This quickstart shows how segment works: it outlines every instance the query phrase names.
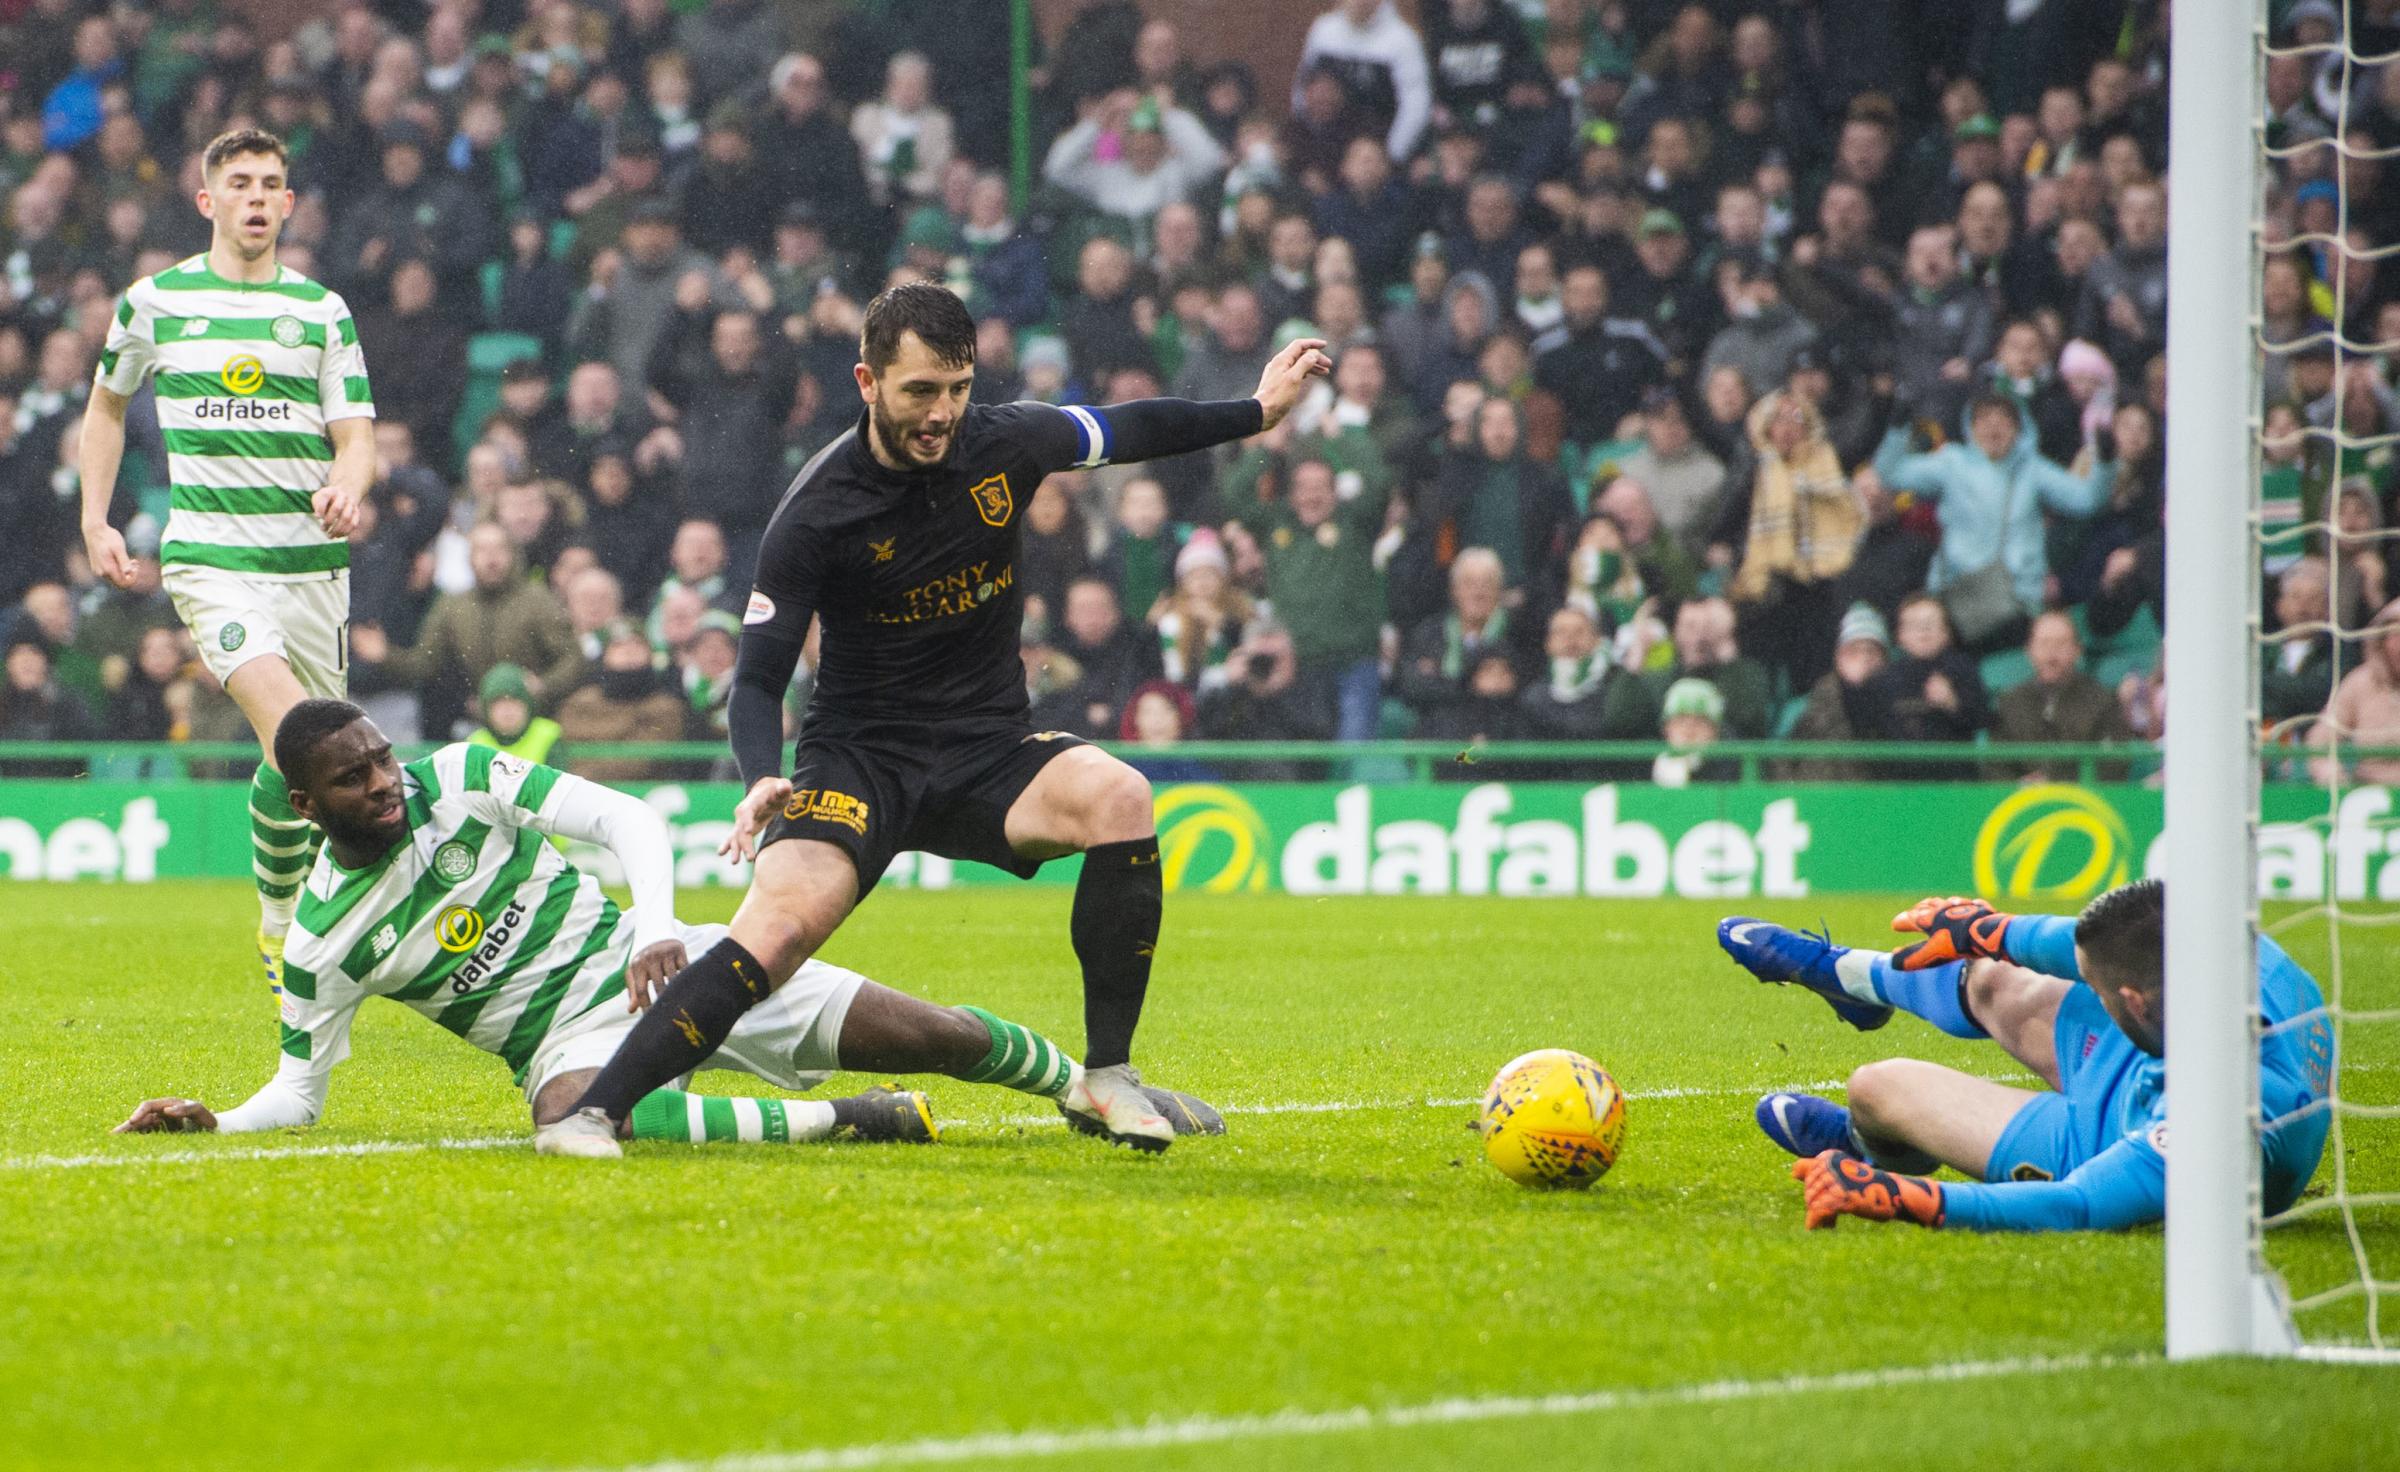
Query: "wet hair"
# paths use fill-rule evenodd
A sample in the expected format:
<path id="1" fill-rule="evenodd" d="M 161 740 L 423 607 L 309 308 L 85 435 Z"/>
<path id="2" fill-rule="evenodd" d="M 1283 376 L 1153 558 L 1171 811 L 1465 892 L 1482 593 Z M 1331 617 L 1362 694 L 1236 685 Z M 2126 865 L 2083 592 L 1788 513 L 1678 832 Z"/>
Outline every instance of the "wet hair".
<path id="1" fill-rule="evenodd" d="M 241 128 L 220 133 L 207 144 L 203 154 L 204 177 L 213 178 L 222 165 L 234 157 L 252 154 L 270 154 L 289 172 L 289 153 L 285 142 L 275 134 L 258 128 Z"/>
<path id="2" fill-rule="evenodd" d="M 976 325 L 959 296 L 945 286 L 928 282 L 912 282 L 892 287 L 875 297 L 866 308 L 861 335 L 861 359 L 872 373 L 880 375 L 896 360 L 903 335 L 914 332 L 945 368 L 971 367 L 976 359 Z"/>
<path id="3" fill-rule="evenodd" d="M 2129 986 L 2155 996 L 2163 986 L 2164 934 L 2164 881 L 2150 878 L 2112 889 L 2090 902 L 2076 921 L 2075 940 L 2083 952 L 2086 967 L 2105 974 L 2093 979 L 2108 987 Z"/>
<path id="4" fill-rule="evenodd" d="M 333 735 L 366 716 L 362 708 L 348 701 L 313 698 L 300 701 L 287 712 L 276 729 L 273 745 L 274 760 L 290 786 L 303 786 L 301 778 L 318 747 Z"/>

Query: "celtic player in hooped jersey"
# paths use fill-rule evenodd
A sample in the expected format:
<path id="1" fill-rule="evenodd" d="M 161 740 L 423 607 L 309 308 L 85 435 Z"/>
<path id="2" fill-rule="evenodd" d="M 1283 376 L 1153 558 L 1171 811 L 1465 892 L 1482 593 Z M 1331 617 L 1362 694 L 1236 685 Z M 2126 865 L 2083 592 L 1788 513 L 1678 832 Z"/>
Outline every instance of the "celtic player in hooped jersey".
<path id="1" fill-rule="evenodd" d="M 169 464 L 171 509 L 160 554 L 162 581 L 209 667 L 242 709 L 266 750 L 284 713 L 305 696 L 339 697 L 346 692 L 349 536 L 375 470 L 369 381 L 350 312 L 339 296 L 277 263 L 276 240 L 292 205 L 283 143 L 269 133 L 245 129 L 221 135 L 206 148 L 197 209 L 213 223 L 210 250 L 129 286 L 111 324 L 84 421 L 79 460 L 85 545 L 93 570 L 122 586 L 134 575 L 123 537 L 105 521 L 124 450 L 126 403 L 147 384 L 154 386 Z M 271 985 L 278 984 L 284 938 L 316 838 L 290 808 L 284 783 L 271 758 L 257 769 L 252 790 L 253 873 L 261 900 L 259 950 Z"/>
<path id="2" fill-rule="evenodd" d="M 723 938 L 723 926 L 680 926 L 672 915 L 673 853 L 663 819 L 645 803 L 583 779 L 478 746 L 455 743 L 403 768 L 365 713 L 343 701 L 307 700 L 292 709 L 276 738 L 298 811 L 325 831 L 326 845 L 308 876 L 287 950 L 277 1075 L 247 1102 L 218 1116 L 193 1099 L 147 1100 L 121 1128 L 250 1131 L 314 1123 L 324 1107 L 331 1070 L 348 1055 L 352 1017 L 369 996 L 400 1002 L 509 1065 L 540 1125 L 565 1115 L 665 979 Z M 751 1011 L 702 1067 L 746 1072 L 780 1087 L 803 1092 L 836 1070 L 936 1073 L 1058 1099 L 1081 1075 L 1077 1063 L 1041 1036 L 980 1009 L 935 1007 L 832 965 L 815 963 Z M 864 1138 L 931 1140 L 934 1131 L 921 1094 L 882 1090 L 835 1101 L 701 1097 L 668 1087 L 643 1098 L 622 1135 L 681 1141 L 822 1139 L 845 1128 Z M 622 863 L 635 904 L 623 912 L 547 840 L 555 835 L 604 845 Z"/>

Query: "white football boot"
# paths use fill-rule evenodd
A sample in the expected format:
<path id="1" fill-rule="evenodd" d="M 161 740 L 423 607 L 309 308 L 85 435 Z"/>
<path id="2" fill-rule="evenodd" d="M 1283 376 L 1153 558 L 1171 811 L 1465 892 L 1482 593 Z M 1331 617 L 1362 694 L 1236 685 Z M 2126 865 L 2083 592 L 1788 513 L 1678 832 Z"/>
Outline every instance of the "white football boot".
<path id="1" fill-rule="evenodd" d="M 601 1108 L 583 1108 L 537 1130 L 534 1142 L 537 1153 L 582 1158 L 620 1158 L 623 1153 L 614 1123 Z"/>
<path id="2" fill-rule="evenodd" d="M 1070 1126 L 1083 1133 L 1105 1137 L 1109 1142 L 1148 1152 L 1164 1152 L 1172 1142 L 1175 1132 L 1171 1123 L 1158 1110 L 1143 1089 L 1138 1075 L 1128 1063 L 1097 1069 L 1077 1068 L 1069 1087 L 1056 1101 Z"/>

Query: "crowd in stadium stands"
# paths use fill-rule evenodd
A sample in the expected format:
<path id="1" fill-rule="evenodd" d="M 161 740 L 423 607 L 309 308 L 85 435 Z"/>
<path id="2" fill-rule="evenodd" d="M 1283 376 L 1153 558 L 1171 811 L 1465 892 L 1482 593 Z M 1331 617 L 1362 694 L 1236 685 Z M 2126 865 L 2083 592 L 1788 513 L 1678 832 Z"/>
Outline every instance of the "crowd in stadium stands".
<path id="1" fill-rule="evenodd" d="M 1622 774 L 1688 782 L 1728 772 L 1715 740 L 2154 742 L 2162 736 L 2166 6 L 2158 0 L 1339 0 L 1312 21 L 1296 76 L 1193 62 L 1191 38 L 1125 0 L 1093 0 L 1036 60 L 1032 194 L 1011 197 L 1008 30 L 995 0 L 354 0 L 277 39 L 219 0 L 0 2 L 0 739 L 240 739 L 242 720 L 194 659 L 157 584 L 165 464 L 145 394 L 115 517 L 144 561 L 130 591 L 93 581 L 76 527 L 76 419 L 117 293 L 207 243 L 193 207 L 201 142 L 244 121 L 287 137 L 300 201 L 282 256 L 353 304 L 375 387 L 380 477 L 353 548 L 353 686 L 400 740 L 480 729 L 525 749 L 720 733 L 752 549 L 793 470 L 859 415 L 850 373 L 864 301 L 896 280 L 946 281 L 980 318 L 978 398 L 1243 397 L 1282 341 L 1327 338 L 1336 372 L 1299 414 L 1213 457 L 1056 474 L 1024 503 L 1025 675 L 1040 721 L 1106 738 L 1664 739 L 1668 754 Z M 2314 147 L 2280 157 L 2267 217 L 2266 273 L 2263 378 L 2266 608 L 2262 708 L 2301 766 L 2311 725 L 2400 744 L 2400 618 L 2381 529 L 2396 522 L 2394 449 L 2331 443 L 2400 428 L 2400 355 L 2333 348 L 2400 340 L 2400 275 L 2324 240 L 2400 241 L 2400 185 L 2387 165 Z M 2272 142 L 2400 145 L 2400 69 L 2279 55 L 2266 71 Z M 2278 0 L 2278 41 L 2333 40 L 2341 19 L 2328 0 Z M 1836 754 L 1780 766 L 1787 777 L 1925 776 L 1925 769 Z M 2400 3 L 2353 5 L 2356 50 L 2400 50 Z M 1982 762 L 1936 775 L 2071 776 L 2068 767 Z M 665 770 L 620 756 L 605 776 Z"/>

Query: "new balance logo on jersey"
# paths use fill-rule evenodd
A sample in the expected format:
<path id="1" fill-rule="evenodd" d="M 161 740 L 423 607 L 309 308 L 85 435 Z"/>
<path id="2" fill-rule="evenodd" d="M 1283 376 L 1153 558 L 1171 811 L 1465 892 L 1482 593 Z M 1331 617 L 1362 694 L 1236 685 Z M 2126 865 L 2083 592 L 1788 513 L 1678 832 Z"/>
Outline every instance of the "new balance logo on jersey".
<path id="1" fill-rule="evenodd" d="M 371 940 L 371 953 L 376 960 L 380 960 L 390 953 L 397 943 L 397 934 L 395 926 L 388 922 L 377 931 Z"/>
<path id="2" fill-rule="evenodd" d="M 185 323 L 181 333 L 185 337 L 198 337 L 206 334 L 211 324 L 209 319 L 203 317 L 190 319 Z"/>

